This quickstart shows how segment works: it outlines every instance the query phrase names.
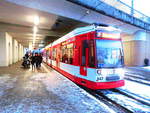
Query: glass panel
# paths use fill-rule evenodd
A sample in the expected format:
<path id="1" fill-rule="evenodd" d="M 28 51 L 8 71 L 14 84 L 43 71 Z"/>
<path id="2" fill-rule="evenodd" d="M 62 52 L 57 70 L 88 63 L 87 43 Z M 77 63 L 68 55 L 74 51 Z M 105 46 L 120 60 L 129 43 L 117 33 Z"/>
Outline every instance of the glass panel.
<path id="1" fill-rule="evenodd" d="M 65 63 L 72 64 L 73 62 L 73 43 L 71 44 L 65 45 L 61 47 L 62 52 L 61 61 Z"/>
<path id="2" fill-rule="evenodd" d="M 96 44 L 97 60 L 97 64 L 99 68 L 102 67 L 122 67 L 123 63 L 122 60 L 123 62 L 122 55 L 123 57 L 121 42 L 119 41 L 102 40 L 101 40 L 96 40 Z"/>
<path id="3" fill-rule="evenodd" d="M 94 40 L 90 40 L 89 43 L 89 66 L 91 67 L 95 67 L 95 63 L 94 50 Z"/>
<path id="4" fill-rule="evenodd" d="M 88 48 L 88 41 L 87 40 L 83 40 L 82 43 L 82 60 L 81 65 L 84 66 L 86 65 L 86 56 L 87 58 L 86 53 L 86 48 Z"/>

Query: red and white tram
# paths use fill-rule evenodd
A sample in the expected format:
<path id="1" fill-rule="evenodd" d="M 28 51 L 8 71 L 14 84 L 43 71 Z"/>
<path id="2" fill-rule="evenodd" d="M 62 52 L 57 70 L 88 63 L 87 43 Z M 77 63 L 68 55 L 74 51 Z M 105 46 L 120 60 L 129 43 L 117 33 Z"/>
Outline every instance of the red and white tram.
<path id="1" fill-rule="evenodd" d="M 120 87 L 124 85 L 124 77 L 123 64 L 124 66 L 123 52 L 122 41 L 121 43 L 120 32 L 116 28 L 92 25 L 90 26 L 78 28 L 50 44 L 44 48 L 43 53 L 43 60 L 50 66 L 58 71 L 71 80 L 76 83 L 84 86 L 91 89 L 108 89 L 113 88 Z"/>

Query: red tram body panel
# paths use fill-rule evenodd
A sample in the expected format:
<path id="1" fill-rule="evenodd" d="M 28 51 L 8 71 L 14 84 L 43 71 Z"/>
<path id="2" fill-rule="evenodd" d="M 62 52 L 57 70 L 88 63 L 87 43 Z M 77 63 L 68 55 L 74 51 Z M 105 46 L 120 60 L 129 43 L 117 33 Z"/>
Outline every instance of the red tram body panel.
<path id="1" fill-rule="evenodd" d="M 107 89 L 120 87 L 124 85 L 124 77 L 123 64 L 124 66 L 123 52 L 122 41 L 121 43 L 120 33 L 117 29 L 110 27 L 105 27 L 92 25 L 90 26 L 78 28 L 50 44 L 44 48 L 43 53 L 43 60 L 50 66 L 58 71 L 71 80 L 76 83 L 84 86 L 91 89 Z"/>

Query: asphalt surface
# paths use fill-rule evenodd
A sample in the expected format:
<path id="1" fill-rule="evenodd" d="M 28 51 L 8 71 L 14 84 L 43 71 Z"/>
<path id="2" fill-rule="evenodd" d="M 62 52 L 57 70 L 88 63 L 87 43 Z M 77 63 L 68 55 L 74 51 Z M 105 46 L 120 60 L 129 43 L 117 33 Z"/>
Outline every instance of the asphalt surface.
<path id="1" fill-rule="evenodd" d="M 109 113 L 109 112 L 113 113 L 113 111 L 106 105 L 100 102 L 99 102 L 69 80 L 58 73 L 52 69 L 51 69 L 45 65 L 44 65 L 39 69 L 31 70 L 33 69 L 25 69 L 21 67 L 21 62 L 20 62 L 8 67 L 0 67 L 0 113 Z"/>

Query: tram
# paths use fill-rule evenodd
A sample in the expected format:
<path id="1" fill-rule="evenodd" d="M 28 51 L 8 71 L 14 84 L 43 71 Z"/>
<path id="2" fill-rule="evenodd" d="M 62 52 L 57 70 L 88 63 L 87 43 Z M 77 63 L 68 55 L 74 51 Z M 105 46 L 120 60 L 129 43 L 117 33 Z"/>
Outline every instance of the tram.
<path id="1" fill-rule="evenodd" d="M 124 81 L 124 72 L 123 68 L 124 64 L 124 57 L 122 43 L 120 36 L 120 31 L 117 29 L 112 27 L 106 26 L 91 25 L 84 27 L 78 28 L 69 33 L 50 44 L 43 49 L 43 61 L 56 70 L 61 73 L 72 81 L 78 84 L 94 90 L 101 89 L 109 89 L 124 86 L 125 82 Z"/>

